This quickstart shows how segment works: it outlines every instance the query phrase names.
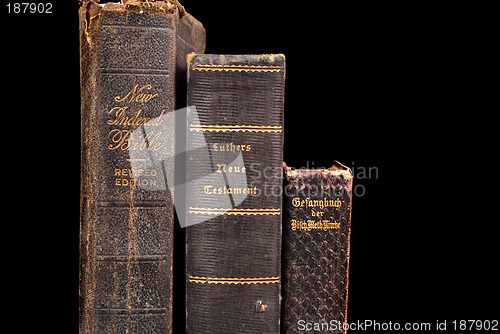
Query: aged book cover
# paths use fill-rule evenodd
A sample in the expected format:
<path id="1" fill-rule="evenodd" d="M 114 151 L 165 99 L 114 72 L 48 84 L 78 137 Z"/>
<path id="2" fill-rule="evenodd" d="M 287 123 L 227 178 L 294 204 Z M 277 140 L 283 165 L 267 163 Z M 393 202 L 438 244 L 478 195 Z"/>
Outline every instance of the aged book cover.
<path id="1" fill-rule="evenodd" d="M 172 270 L 174 205 L 169 187 L 173 172 L 174 140 L 174 108 L 185 104 L 185 99 L 177 97 L 176 76 L 186 73 L 185 57 L 188 52 L 205 52 L 205 31 L 201 23 L 187 13 L 177 1 L 150 1 L 130 0 L 121 2 L 108 2 L 82 1 L 79 8 L 81 101 L 81 187 L 79 307 L 79 334 L 140 333 L 151 334 L 172 332 Z"/>
<path id="2" fill-rule="evenodd" d="M 283 274 L 282 333 L 301 333 L 307 330 L 324 333 L 345 333 L 343 325 L 347 319 L 348 284 L 353 175 L 350 168 L 336 162 L 330 169 L 293 169 L 285 165 L 284 182 L 282 272 Z"/>
<path id="3" fill-rule="evenodd" d="M 244 55 L 205 55 L 193 54 L 188 56 L 187 189 L 186 222 L 186 333 L 192 334 L 207 333 L 280 333 L 281 253 L 282 173 L 285 71 L 285 56 L 280 54 Z"/>

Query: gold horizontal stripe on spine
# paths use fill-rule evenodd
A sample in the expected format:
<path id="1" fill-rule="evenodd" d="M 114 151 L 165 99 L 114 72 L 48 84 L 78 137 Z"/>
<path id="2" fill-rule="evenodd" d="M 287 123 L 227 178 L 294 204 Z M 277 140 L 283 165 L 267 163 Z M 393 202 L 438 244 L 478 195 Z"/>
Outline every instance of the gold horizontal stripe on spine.
<path id="1" fill-rule="evenodd" d="M 264 126 L 242 125 L 210 125 L 190 124 L 190 131 L 205 132 L 274 132 L 278 133 L 283 131 L 283 126 Z"/>
<path id="2" fill-rule="evenodd" d="M 280 276 L 268 277 L 257 277 L 247 278 L 225 277 L 216 277 L 194 276 L 188 276 L 188 280 L 190 283 L 207 284 L 233 284 L 237 285 L 242 284 L 276 284 L 280 282 Z"/>
<path id="3" fill-rule="evenodd" d="M 195 64 L 192 68 L 192 70 L 199 71 L 218 71 L 241 72 L 279 72 L 283 71 L 283 67 L 279 66 L 259 65 L 231 65 L 209 64 Z"/>
<path id="4" fill-rule="evenodd" d="M 216 128 L 191 128 L 190 131 L 201 132 L 271 132 L 278 133 L 282 132 L 282 130 L 262 129 L 250 129 L 252 128 L 245 129 L 225 128 L 226 129 Z"/>
<path id="5" fill-rule="evenodd" d="M 199 210 L 218 210 L 218 211 L 222 210 L 243 211 L 279 211 L 282 209 L 278 208 L 206 208 L 194 207 L 190 207 L 190 209 Z"/>
<path id="6" fill-rule="evenodd" d="M 237 215 L 281 215 L 281 208 L 232 208 L 234 209 L 226 208 L 207 208 L 189 207 L 189 213 L 196 214 L 205 214 L 209 215 L 210 214 L 214 215 L 216 214 Z"/>
<path id="7" fill-rule="evenodd" d="M 282 126 L 262 125 L 261 126 L 257 125 L 250 125 L 246 124 L 238 125 L 231 125 L 215 124 L 209 125 L 211 124 L 192 124 L 189 126 L 194 127 L 199 127 L 204 128 L 208 127 L 213 128 L 211 127 L 224 128 L 263 128 L 276 129 L 280 129 L 283 127 Z"/>

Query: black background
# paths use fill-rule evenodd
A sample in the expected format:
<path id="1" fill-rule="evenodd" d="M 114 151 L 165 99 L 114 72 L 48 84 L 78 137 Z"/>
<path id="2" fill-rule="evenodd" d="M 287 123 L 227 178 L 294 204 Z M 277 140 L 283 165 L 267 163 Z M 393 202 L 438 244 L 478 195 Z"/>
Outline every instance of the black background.
<path id="1" fill-rule="evenodd" d="M 329 2 L 301 2 L 193 1 L 182 1 L 186 9 L 203 23 L 207 31 L 207 53 L 284 53 L 287 61 L 284 158 L 288 165 L 295 167 L 328 167 L 335 159 L 354 168 L 356 193 L 353 200 L 348 322 L 362 321 L 432 323 L 465 319 L 487 320 L 498 319 L 498 234 L 493 232 L 498 222 L 497 214 L 487 214 L 491 199 L 496 199 L 497 165 L 490 162 L 498 152 L 494 116 L 499 107 L 485 102 L 495 92 L 484 80 L 496 80 L 486 62 L 495 40 L 483 38 L 493 26 L 485 15 L 489 8 L 432 7 L 371 4 L 334 5 Z M 21 330 L 29 325 L 55 333 L 77 333 L 78 312 L 79 164 L 79 60 L 77 0 L 53 2 L 53 14 L 7 14 L 6 1 L 2 6 L 2 82 L 2 124 L 4 128 L 4 178 L 7 200 L 4 205 L 5 242 L 7 262 L 3 270 L 15 297 L 8 303 L 16 314 L 21 311 L 23 321 L 15 323 Z"/>

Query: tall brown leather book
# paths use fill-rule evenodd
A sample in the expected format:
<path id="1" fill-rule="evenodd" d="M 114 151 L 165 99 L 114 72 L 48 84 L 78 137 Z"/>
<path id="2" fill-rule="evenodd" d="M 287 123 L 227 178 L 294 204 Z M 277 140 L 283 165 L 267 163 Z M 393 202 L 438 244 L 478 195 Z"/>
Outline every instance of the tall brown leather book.
<path id="1" fill-rule="evenodd" d="M 319 333 L 345 333 L 345 325 L 347 318 L 348 284 L 353 175 L 351 169 L 337 162 L 329 169 L 295 169 L 285 166 L 284 182 L 282 272 L 283 272 L 282 333 L 301 333 L 308 331 Z"/>
<path id="2" fill-rule="evenodd" d="M 203 55 L 196 54 L 188 56 L 187 187 L 186 219 L 186 334 L 213 333 L 280 333 L 280 303 L 282 176 L 285 69 L 285 57 L 280 54 L 246 55 Z"/>
<path id="3" fill-rule="evenodd" d="M 186 73 L 185 57 L 188 52 L 205 52 L 205 31 L 201 23 L 185 11 L 177 1 L 149 1 L 131 0 L 121 3 L 108 2 L 103 4 L 87 0 L 81 2 L 79 10 L 81 92 L 81 152 L 80 287 L 79 334 L 124 333 L 163 334 L 172 332 L 172 268 L 174 209 L 169 183 L 173 173 L 174 137 L 174 109 L 185 104 L 185 98 L 179 98 L 176 77 Z"/>

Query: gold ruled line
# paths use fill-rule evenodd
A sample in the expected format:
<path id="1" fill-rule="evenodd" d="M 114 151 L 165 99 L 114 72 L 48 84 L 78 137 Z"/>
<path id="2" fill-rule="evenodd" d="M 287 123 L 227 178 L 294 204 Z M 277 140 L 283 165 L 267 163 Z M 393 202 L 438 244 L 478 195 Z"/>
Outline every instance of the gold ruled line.
<path id="1" fill-rule="evenodd" d="M 192 67 L 192 70 L 201 71 L 220 71 L 237 72 L 235 71 L 244 72 L 279 72 L 283 71 L 283 67 L 281 66 L 252 65 L 230 65 L 208 64 L 197 64 Z"/>
<path id="2" fill-rule="evenodd" d="M 283 131 L 281 130 L 259 129 L 236 129 L 232 128 L 227 129 L 213 128 L 191 128 L 190 131 L 201 132 L 266 132 L 279 133 Z"/>
<path id="3" fill-rule="evenodd" d="M 202 128 L 209 127 L 226 128 L 226 127 L 233 128 L 262 128 L 277 129 L 281 129 L 282 127 L 283 126 L 279 126 L 263 125 L 262 126 L 256 125 L 250 125 L 246 124 L 238 125 L 232 125 L 214 124 L 210 125 L 210 124 L 192 124 L 189 126 L 194 127 L 200 127 Z"/>
<path id="4" fill-rule="evenodd" d="M 198 68 L 234 68 L 255 69 L 281 69 L 282 67 L 283 66 L 275 65 L 255 65 L 235 64 L 196 64 L 195 67 Z"/>
<path id="5" fill-rule="evenodd" d="M 189 213 L 193 214 L 220 215 L 224 214 L 229 215 L 281 215 L 281 208 L 237 208 L 230 209 L 232 208 L 207 208 L 189 207 Z"/>
<path id="6" fill-rule="evenodd" d="M 187 280 L 191 283 L 204 284 L 232 284 L 236 285 L 245 284 L 280 284 L 280 276 L 266 277 L 239 278 L 235 277 L 214 277 L 198 276 L 194 276 L 190 275 Z"/>
<path id="7" fill-rule="evenodd" d="M 280 215 L 280 212 L 234 212 L 226 211 L 228 212 L 220 211 L 206 212 L 200 211 L 196 211 L 190 210 L 189 213 L 196 214 L 201 214 L 210 215 L 208 214 L 217 215 L 215 214 L 222 215 L 222 214 L 229 215 L 256 215 Z"/>
<path id="8" fill-rule="evenodd" d="M 221 125 L 217 124 L 213 125 L 209 125 L 191 124 L 190 127 L 190 131 L 205 132 L 273 132 L 278 133 L 283 131 L 282 126 L 265 126 L 243 125 Z"/>
<path id="9" fill-rule="evenodd" d="M 282 209 L 278 208 L 206 208 L 194 207 L 190 207 L 190 209 L 201 210 L 223 210 L 242 211 L 279 211 Z"/>

